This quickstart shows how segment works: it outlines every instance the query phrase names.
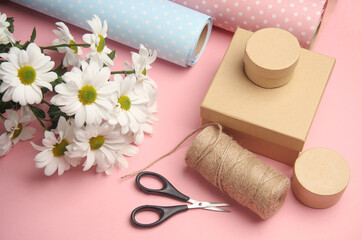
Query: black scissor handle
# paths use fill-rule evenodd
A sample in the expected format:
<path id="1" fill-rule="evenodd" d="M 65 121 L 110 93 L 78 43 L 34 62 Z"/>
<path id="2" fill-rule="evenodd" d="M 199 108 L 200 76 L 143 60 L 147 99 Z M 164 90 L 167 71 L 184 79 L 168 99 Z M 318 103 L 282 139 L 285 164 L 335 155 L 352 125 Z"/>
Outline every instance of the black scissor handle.
<path id="1" fill-rule="evenodd" d="M 188 210 L 188 209 L 187 205 L 166 206 L 144 205 L 136 208 L 132 211 L 131 218 L 132 223 L 140 227 L 152 227 L 160 224 L 172 216 L 180 212 L 182 212 Z M 150 223 L 141 223 L 136 220 L 137 213 L 144 211 L 150 211 L 155 212 L 159 215 L 159 219 L 154 222 Z"/>
<path id="2" fill-rule="evenodd" d="M 174 198 L 182 201 L 186 201 L 190 199 L 189 197 L 183 194 L 176 189 L 166 178 L 161 175 L 154 172 L 146 171 L 139 173 L 136 178 L 136 183 L 139 189 L 148 194 L 162 195 Z M 163 187 L 160 189 L 154 189 L 148 188 L 141 184 L 140 179 L 144 176 L 153 176 L 163 184 Z"/>

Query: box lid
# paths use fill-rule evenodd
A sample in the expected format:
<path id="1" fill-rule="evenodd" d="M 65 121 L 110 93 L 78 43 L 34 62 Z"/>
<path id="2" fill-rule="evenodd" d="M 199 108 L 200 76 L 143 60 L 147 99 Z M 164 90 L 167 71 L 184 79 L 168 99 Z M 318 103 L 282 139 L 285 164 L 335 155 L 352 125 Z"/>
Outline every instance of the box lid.
<path id="1" fill-rule="evenodd" d="M 246 43 L 244 61 L 246 74 L 251 81 L 260 86 L 267 88 L 271 88 L 283 86 L 291 80 L 295 68 L 298 63 L 301 49 L 298 41 L 294 35 L 285 30 L 277 28 L 264 28 L 252 34 Z"/>
<path id="2" fill-rule="evenodd" d="M 249 80 L 244 71 L 244 63 L 245 47 L 248 39 L 253 33 L 242 29 L 238 29 L 235 34 L 222 61 L 211 85 L 201 105 L 201 117 L 210 121 L 215 121 L 219 122 L 225 126 L 282 146 L 298 151 L 302 150 L 310 127 L 324 90 L 329 78 L 335 62 L 334 58 L 322 55 L 305 49 L 301 49 L 299 61 L 294 71 L 293 78 L 288 84 L 278 88 L 268 89 L 260 87 Z"/>

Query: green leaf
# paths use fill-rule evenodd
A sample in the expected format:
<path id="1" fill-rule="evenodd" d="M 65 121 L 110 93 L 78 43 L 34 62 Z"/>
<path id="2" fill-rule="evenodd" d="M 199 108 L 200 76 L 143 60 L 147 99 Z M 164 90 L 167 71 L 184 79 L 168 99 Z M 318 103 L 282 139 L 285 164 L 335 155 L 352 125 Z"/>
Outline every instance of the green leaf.
<path id="1" fill-rule="evenodd" d="M 31 43 L 34 42 L 34 41 L 36 37 L 36 29 L 34 26 L 31 36 L 30 41 Z"/>
<path id="2" fill-rule="evenodd" d="M 2 98 L 5 93 L 5 92 L 1 93 L 0 94 L 0 114 L 6 113 L 4 112 L 8 109 L 14 109 L 16 110 L 20 108 L 20 104 L 13 102 L 14 101 L 3 102 Z M 0 86 L 2 81 L 0 79 Z"/>
<path id="3" fill-rule="evenodd" d="M 12 34 L 14 31 L 14 21 L 13 17 L 10 17 L 5 20 L 11 24 L 9 26 L 8 29 Z"/>
<path id="4" fill-rule="evenodd" d="M 37 107 L 33 106 L 32 105 L 32 109 L 34 113 L 35 114 L 41 119 L 45 119 L 46 115 L 44 111 L 41 109 Z"/>
<path id="5" fill-rule="evenodd" d="M 117 51 L 113 50 L 110 54 L 108 54 L 109 57 L 112 61 L 115 57 L 115 52 Z"/>
<path id="6" fill-rule="evenodd" d="M 64 80 L 60 77 L 58 77 L 55 81 L 51 82 L 51 84 L 53 87 L 53 88 L 57 85 L 64 82 Z"/>
<path id="7" fill-rule="evenodd" d="M 30 43 L 31 42 L 27 41 L 22 45 L 21 44 L 19 48 L 22 49 L 26 49 Z"/>
<path id="8" fill-rule="evenodd" d="M 62 112 L 58 106 L 52 105 L 49 107 L 48 114 L 50 118 L 52 123 L 51 128 L 52 129 L 56 128 L 58 123 L 58 121 L 61 115 L 62 116 L 66 118 L 64 119 L 69 119 L 69 116 L 63 112 Z"/>
<path id="9" fill-rule="evenodd" d="M 7 43 L 9 44 L 0 44 L 0 53 L 8 53 L 11 47 L 12 47 L 11 43 Z M 2 59 L 1 62 L 3 62 Z"/>
<path id="10" fill-rule="evenodd" d="M 6 113 L 4 112 L 8 109 L 12 109 L 13 107 L 13 103 L 12 101 L 4 102 L 3 103 L 0 99 L 0 114 Z"/>
<path id="11" fill-rule="evenodd" d="M 63 66 L 63 65 L 61 62 L 57 68 L 53 70 L 59 77 L 63 75 L 67 72 L 67 68 Z"/>
<path id="12" fill-rule="evenodd" d="M 41 89 L 43 96 L 45 96 L 43 95 L 49 91 L 49 90 L 50 89 L 44 87 L 42 88 Z"/>
<path id="13" fill-rule="evenodd" d="M 18 103 L 13 102 L 13 106 L 14 104 L 13 108 L 16 110 L 20 109 L 21 107 L 22 106 Z"/>
<path id="14" fill-rule="evenodd" d="M 14 44 L 14 47 L 16 47 L 20 49 L 22 49 L 22 44 L 21 46 L 20 41 L 16 41 Z"/>

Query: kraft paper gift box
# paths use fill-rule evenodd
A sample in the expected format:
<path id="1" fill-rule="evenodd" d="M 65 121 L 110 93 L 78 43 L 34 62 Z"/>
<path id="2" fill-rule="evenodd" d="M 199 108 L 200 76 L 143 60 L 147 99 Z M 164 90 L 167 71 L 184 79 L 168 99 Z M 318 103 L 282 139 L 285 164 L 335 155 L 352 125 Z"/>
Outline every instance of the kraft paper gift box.
<path id="1" fill-rule="evenodd" d="M 293 165 L 299 154 L 302 150 L 315 114 L 327 83 L 335 63 L 335 59 L 304 49 L 300 47 L 299 59 L 292 73 L 290 81 L 281 87 L 269 88 L 260 87 L 250 80 L 246 74 L 244 68 L 245 50 L 247 42 L 253 33 L 239 28 L 235 33 L 213 80 L 201 105 L 201 115 L 203 123 L 212 122 L 218 122 L 222 124 L 227 132 L 244 147 L 252 151 L 289 165 Z"/>

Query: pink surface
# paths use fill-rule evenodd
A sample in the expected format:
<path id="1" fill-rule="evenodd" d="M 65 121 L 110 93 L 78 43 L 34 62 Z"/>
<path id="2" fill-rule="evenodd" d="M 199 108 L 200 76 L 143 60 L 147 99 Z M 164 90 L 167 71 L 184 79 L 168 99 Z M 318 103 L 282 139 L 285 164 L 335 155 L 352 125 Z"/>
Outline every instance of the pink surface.
<path id="1" fill-rule="evenodd" d="M 350 163 L 352 179 L 340 202 L 331 208 L 322 210 L 311 209 L 301 204 L 290 191 L 284 204 L 273 217 L 265 221 L 259 219 L 257 215 L 240 205 L 217 190 L 184 163 L 184 155 L 190 143 L 190 140 L 178 151 L 150 169 L 166 176 L 178 189 L 196 200 L 214 201 L 231 203 L 231 213 L 222 213 L 200 210 L 194 210 L 179 214 L 158 227 L 144 230 L 133 227 L 129 219 L 130 213 L 135 207 L 145 204 L 158 204 L 167 205 L 180 204 L 175 200 L 154 196 L 148 196 L 136 189 L 133 177 L 121 181 L 120 176 L 137 169 L 171 149 L 185 136 L 200 125 L 199 106 L 209 86 L 232 36 L 230 32 L 214 29 L 209 42 L 199 62 L 193 68 L 185 69 L 158 59 L 149 74 L 159 85 L 159 122 L 154 124 L 155 136 L 146 138 L 140 147 L 138 155 L 129 159 L 130 168 L 126 171 L 116 171 L 110 176 L 96 174 L 94 170 L 82 173 L 81 168 L 72 169 L 61 176 L 44 177 L 42 170 L 35 169 L 33 159 L 37 152 L 31 146 L 29 142 L 22 142 L 16 145 L 7 156 L 0 158 L 0 239 L 143 239 L 331 239 L 361 239 L 360 223 L 362 187 L 362 164 L 359 152 L 362 140 L 362 75 L 360 70 L 362 51 L 362 31 L 359 24 L 362 20 L 362 2 L 357 0 L 345 0 L 339 2 L 318 37 L 313 49 L 317 52 L 337 58 L 336 65 L 320 105 L 306 142 L 305 149 L 313 147 L 329 147 L 340 153 Z M 51 31 L 56 20 L 8 2 L 1 2 L 0 11 L 15 17 L 15 38 L 28 40 L 33 26 L 37 26 L 38 34 L 36 42 L 40 45 L 49 45 L 54 37 Z M 108 47 L 117 50 L 118 67 L 123 65 L 123 61 L 130 58 L 130 49 L 112 41 Z M 292 168 L 261 156 L 262 160 L 278 169 L 288 176 L 292 175 Z M 84 31 L 71 26 L 73 36 L 79 40 Z M 42 136 L 38 123 L 32 123 L 39 131 L 33 141 L 39 145 Z"/>
<path id="2" fill-rule="evenodd" d="M 290 0 L 286 1 L 278 0 L 266 0 L 262 1 L 256 0 L 243 0 L 245 1 L 236 0 L 171 0 L 184 6 L 206 14 L 212 17 L 214 21 L 213 24 L 221 28 L 234 32 L 238 27 L 253 31 L 263 28 L 270 27 L 276 27 L 284 29 L 294 34 L 299 41 L 301 46 L 309 49 L 311 45 L 313 36 L 315 35 L 325 10 L 326 0 Z"/>

